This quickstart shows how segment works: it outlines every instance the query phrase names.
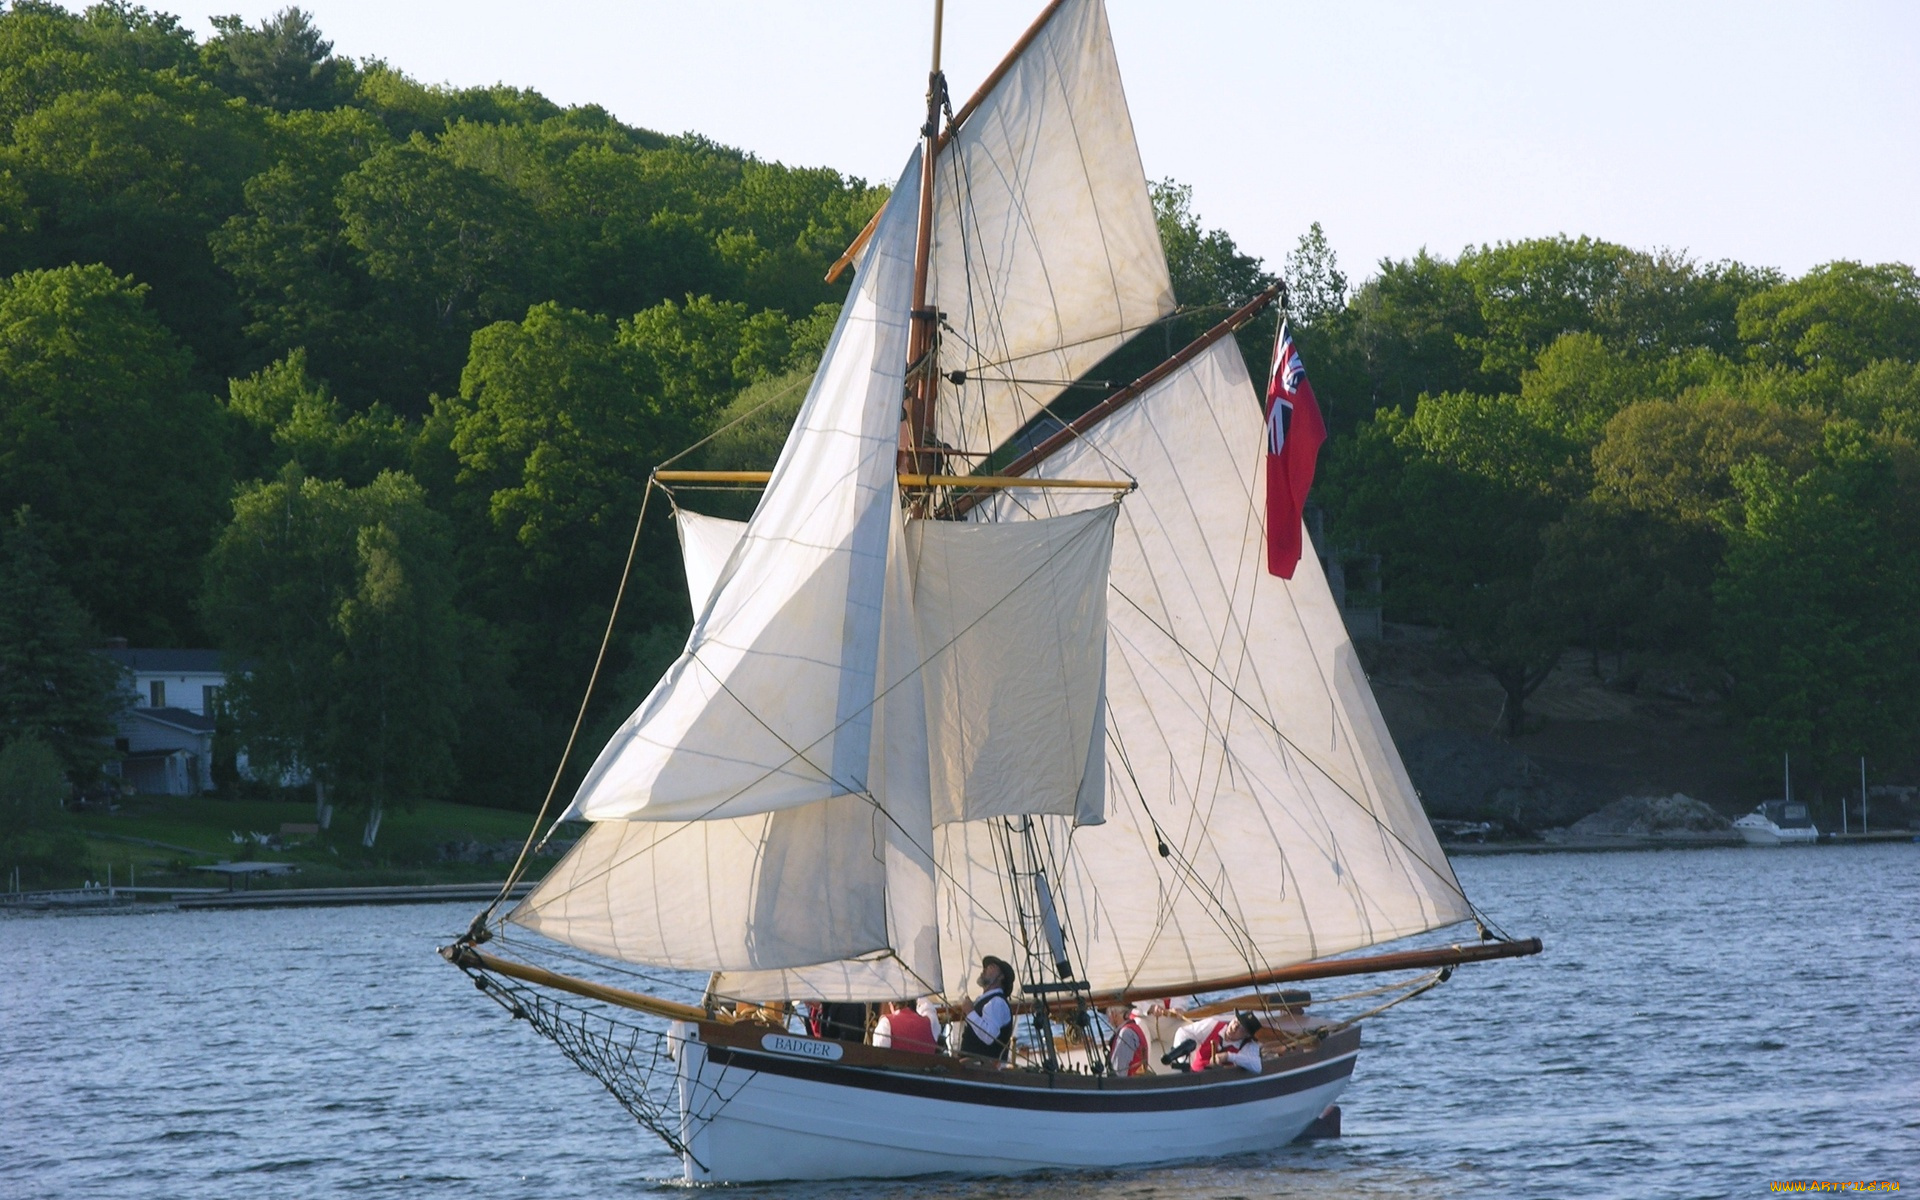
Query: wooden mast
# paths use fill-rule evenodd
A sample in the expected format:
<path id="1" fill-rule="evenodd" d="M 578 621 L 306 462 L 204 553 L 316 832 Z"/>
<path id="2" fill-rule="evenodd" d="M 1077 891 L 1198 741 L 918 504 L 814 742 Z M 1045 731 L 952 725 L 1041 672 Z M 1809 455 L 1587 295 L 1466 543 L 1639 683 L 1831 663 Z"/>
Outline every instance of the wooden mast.
<path id="1" fill-rule="evenodd" d="M 932 444 L 938 378 L 936 357 L 938 312 L 926 306 L 934 204 L 935 168 L 940 139 L 940 115 L 947 102 L 945 78 L 940 65 L 944 0 L 935 0 L 933 40 L 927 95 L 927 116 L 921 131 L 923 141 L 918 206 L 910 332 L 906 369 L 904 416 L 900 431 L 899 472 L 907 474 L 940 474 L 940 456 L 924 449 Z M 925 501 L 916 499 L 915 509 L 923 507 Z"/>
<path id="2" fill-rule="evenodd" d="M 964 104 L 952 115 L 939 135 L 934 148 L 936 155 L 1005 76 L 1012 66 L 1057 12 L 1064 0 L 1051 0 Z M 831 266 L 825 276 L 827 283 L 835 282 L 860 253 L 875 231 L 884 208 L 884 203 Z"/>

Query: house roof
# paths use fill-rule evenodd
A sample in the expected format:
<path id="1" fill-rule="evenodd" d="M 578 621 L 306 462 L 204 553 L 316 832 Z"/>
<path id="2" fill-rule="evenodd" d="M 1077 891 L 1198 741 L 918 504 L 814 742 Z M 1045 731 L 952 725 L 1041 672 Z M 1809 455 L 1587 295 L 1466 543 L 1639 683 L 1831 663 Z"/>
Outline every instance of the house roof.
<path id="1" fill-rule="evenodd" d="M 215 722 L 211 717 L 176 707 L 138 708 L 127 710 L 130 715 L 192 733 L 211 733 L 215 731 Z"/>
<path id="2" fill-rule="evenodd" d="M 190 673 L 222 673 L 221 653 L 212 649 L 108 648 L 96 651 L 131 671 L 167 674 Z"/>

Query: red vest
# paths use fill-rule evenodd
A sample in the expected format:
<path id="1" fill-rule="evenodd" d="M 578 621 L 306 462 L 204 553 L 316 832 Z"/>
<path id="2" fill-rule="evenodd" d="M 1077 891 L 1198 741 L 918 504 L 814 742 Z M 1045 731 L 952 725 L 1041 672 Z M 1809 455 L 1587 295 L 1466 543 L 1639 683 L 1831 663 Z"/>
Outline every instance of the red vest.
<path id="1" fill-rule="evenodd" d="M 903 1008 L 888 1016 L 891 1044 L 894 1049 L 930 1054 L 938 1052 L 931 1021 L 916 1011 Z"/>
<path id="2" fill-rule="evenodd" d="M 1193 1071 L 1205 1071 L 1222 1047 L 1224 1033 L 1230 1026 L 1237 1025 L 1237 1019 L 1218 1022 L 1196 1050 L 1192 1053 L 1191 1064 Z"/>

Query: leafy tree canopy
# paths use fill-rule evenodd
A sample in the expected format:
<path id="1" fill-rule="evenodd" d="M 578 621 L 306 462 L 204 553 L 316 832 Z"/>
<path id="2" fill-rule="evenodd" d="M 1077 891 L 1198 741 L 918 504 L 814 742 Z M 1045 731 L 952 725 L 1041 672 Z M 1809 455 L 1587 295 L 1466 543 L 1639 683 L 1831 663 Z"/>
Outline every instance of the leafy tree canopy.
<path id="1" fill-rule="evenodd" d="M 443 795 L 453 780 L 452 748 L 463 703 L 450 529 L 409 475 L 386 471 L 362 489 L 307 477 L 291 464 L 270 481 L 241 488 L 233 503 L 234 518 L 208 555 L 202 603 L 206 621 L 234 665 L 230 694 L 240 740 L 252 760 L 270 772 L 307 771 L 336 790 L 338 802 L 369 813 L 369 843 L 383 807 Z"/>
<path id="2" fill-rule="evenodd" d="M 1746 736 L 1757 760 L 1790 750 L 1828 785 L 1845 785 L 1859 757 L 1897 761 L 1907 755 L 1920 728 L 1920 708 L 1910 700 L 1920 689 L 1920 625 L 1913 620 L 1913 597 L 1920 593 L 1920 463 L 1912 443 L 1841 422 L 1828 427 L 1808 469 L 1797 475 L 1763 458 L 1754 458 L 1734 469 L 1745 519 L 1735 533 L 1716 589 L 1718 646 L 1736 680 L 1735 702 L 1747 717 Z"/>
<path id="3" fill-rule="evenodd" d="M 1796 280 L 1781 283 L 1742 301 L 1738 311 L 1739 333 L 1754 361 L 1775 365 L 1830 369 L 1851 375 L 1877 360 L 1920 361 L 1920 279 L 1909 265 L 1893 263 L 1868 266 L 1844 261 L 1827 264 Z"/>
<path id="4" fill-rule="evenodd" d="M 97 265 L 25 272 L 0 281 L 0 510 L 31 505 L 42 525 L 41 536 L 80 602 L 114 633 L 156 645 L 193 638 L 191 566 L 208 546 L 231 478 L 220 415 L 211 398 L 188 385 L 188 356 L 145 304 L 146 288 Z"/>
<path id="5" fill-rule="evenodd" d="M 282 112 L 300 109 L 329 109 L 349 99 L 355 90 L 352 64 L 331 55 L 332 43 L 326 40 L 304 10 L 289 6 L 249 28 L 238 15 L 212 18 L 218 35 L 202 49 L 202 60 L 211 75 L 228 92 Z"/>
<path id="6" fill-rule="evenodd" d="M 59 581 L 55 562 L 43 543 L 29 509 L 23 507 L 13 513 L 0 537 L 0 745 L 9 746 L 31 741 L 56 759 L 55 774 L 64 771 L 80 784 L 90 782 L 110 756 L 116 715 L 123 702 L 121 677 L 115 664 L 91 650 L 98 638 L 85 612 Z"/>

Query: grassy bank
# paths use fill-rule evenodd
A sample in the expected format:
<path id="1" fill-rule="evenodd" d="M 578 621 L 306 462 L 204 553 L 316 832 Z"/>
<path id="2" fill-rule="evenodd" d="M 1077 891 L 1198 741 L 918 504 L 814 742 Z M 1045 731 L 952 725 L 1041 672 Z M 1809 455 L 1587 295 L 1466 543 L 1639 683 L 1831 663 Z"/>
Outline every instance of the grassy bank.
<path id="1" fill-rule="evenodd" d="M 118 884 L 222 886 L 223 877 L 193 868 L 223 862 L 253 861 L 294 863 L 297 873 L 255 879 L 251 886 L 337 887 L 468 882 L 503 879 L 531 824 L 531 814 L 441 802 L 423 804 L 407 811 L 388 811 L 373 849 L 361 847 L 362 822 L 353 815 L 338 815 L 329 830 L 314 834 L 283 832 L 286 827 L 313 824 L 315 811 L 309 802 L 142 796 L 123 799 L 115 811 L 80 813 L 68 818 L 86 840 L 85 870 L 65 884 L 111 879 Z M 551 857 L 534 860 L 528 875 L 537 879 L 553 861 Z"/>

